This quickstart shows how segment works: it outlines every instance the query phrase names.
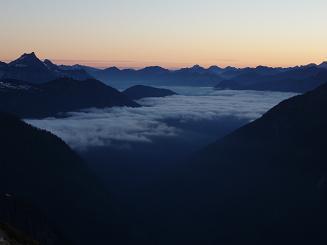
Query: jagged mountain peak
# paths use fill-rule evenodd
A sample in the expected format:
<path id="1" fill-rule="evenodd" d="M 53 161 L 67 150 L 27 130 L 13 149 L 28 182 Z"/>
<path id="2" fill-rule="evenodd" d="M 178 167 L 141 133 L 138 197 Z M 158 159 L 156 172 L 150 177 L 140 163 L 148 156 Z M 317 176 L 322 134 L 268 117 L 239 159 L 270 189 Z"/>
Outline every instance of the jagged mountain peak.
<path id="1" fill-rule="evenodd" d="M 45 66 L 42 61 L 38 58 L 34 52 L 30 53 L 25 53 L 22 55 L 17 59 L 9 63 L 10 66 L 21 66 L 19 67 L 28 66 L 32 66 L 36 67 L 36 66 L 45 68 Z"/>
<path id="2" fill-rule="evenodd" d="M 205 69 L 203 67 L 197 64 L 193 66 L 192 69 L 196 69 L 194 70 L 201 69 Z"/>
<path id="3" fill-rule="evenodd" d="M 36 60 L 40 61 L 38 57 L 36 56 L 35 52 L 30 52 L 32 53 L 25 53 L 18 58 L 17 60 Z"/>
<path id="4" fill-rule="evenodd" d="M 30 53 L 25 53 L 21 56 L 24 57 L 37 57 L 35 53 L 36 52 L 32 52 Z"/>

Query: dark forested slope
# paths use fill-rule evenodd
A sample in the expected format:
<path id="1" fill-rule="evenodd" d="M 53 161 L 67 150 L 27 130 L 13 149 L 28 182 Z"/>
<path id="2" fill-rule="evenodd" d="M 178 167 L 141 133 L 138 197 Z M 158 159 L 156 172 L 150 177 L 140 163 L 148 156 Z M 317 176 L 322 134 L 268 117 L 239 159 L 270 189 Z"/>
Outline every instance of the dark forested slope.
<path id="1" fill-rule="evenodd" d="M 210 146 L 198 155 L 187 172 L 183 173 L 183 190 L 179 197 L 185 204 L 186 216 L 191 215 L 193 220 L 192 231 L 200 233 L 210 241 L 231 244 L 296 244 L 326 244 L 327 238 L 325 230 L 327 226 L 327 205 L 326 201 L 327 193 L 327 155 L 326 151 L 327 125 L 327 85 L 323 85 L 312 92 L 286 100 L 271 110 L 262 117 Z"/>
<path id="2" fill-rule="evenodd" d="M 88 169 L 80 158 L 61 140 L 50 133 L 33 128 L 16 118 L 0 112 L 0 193 L 8 194 L 28 203 L 45 216 L 51 226 L 56 227 L 66 239 L 76 244 L 99 244 L 104 241 L 108 244 L 124 244 L 124 239 L 127 239 L 127 232 L 120 218 L 118 209 L 114 204 L 107 192 Z"/>

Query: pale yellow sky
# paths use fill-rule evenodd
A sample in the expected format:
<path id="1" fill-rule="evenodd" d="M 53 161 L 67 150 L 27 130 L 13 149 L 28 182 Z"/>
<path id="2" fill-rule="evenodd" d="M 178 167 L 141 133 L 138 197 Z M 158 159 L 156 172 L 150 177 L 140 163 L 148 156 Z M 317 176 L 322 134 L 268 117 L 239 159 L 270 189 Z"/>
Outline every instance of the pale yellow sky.
<path id="1" fill-rule="evenodd" d="M 199 64 L 205 66 L 215 65 L 224 66 L 232 65 L 241 67 L 262 65 L 277 66 L 290 66 L 321 62 L 327 59 L 327 1 L 322 0 L 188 0 L 57 0 L 13 0 L 0 2 L 0 31 L 4 34 L 0 36 L 0 60 L 11 60 L 26 52 L 35 51 L 40 58 L 50 58 L 59 63 L 71 64 L 78 63 L 103 67 L 111 66 L 126 67 L 140 67 L 154 65 L 159 65 L 169 68 L 175 68 Z"/>

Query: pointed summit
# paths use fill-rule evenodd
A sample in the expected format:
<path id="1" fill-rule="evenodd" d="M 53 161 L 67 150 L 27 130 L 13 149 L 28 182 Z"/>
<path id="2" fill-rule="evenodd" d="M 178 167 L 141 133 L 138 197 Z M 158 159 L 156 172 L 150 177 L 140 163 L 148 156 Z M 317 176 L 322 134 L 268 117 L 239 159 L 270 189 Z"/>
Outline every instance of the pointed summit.
<path id="1" fill-rule="evenodd" d="M 38 58 L 34 52 L 30 53 L 25 53 L 17 59 L 9 63 L 3 78 L 8 78 L 27 82 L 34 83 L 41 83 L 46 82 L 52 80 L 56 77 L 54 73 Z"/>
<path id="2" fill-rule="evenodd" d="M 30 53 L 25 53 L 17 59 L 9 63 L 9 66 L 18 67 L 32 67 L 38 69 L 46 69 L 46 68 L 42 61 L 39 59 L 38 58 L 34 52 Z"/>
<path id="3" fill-rule="evenodd" d="M 35 52 L 31 52 L 33 53 L 25 53 L 19 58 L 16 60 L 39 60 L 36 55 Z"/>
<path id="4" fill-rule="evenodd" d="M 21 56 L 24 57 L 33 57 L 37 58 L 35 52 L 30 52 L 32 53 L 25 53 Z"/>
<path id="5" fill-rule="evenodd" d="M 207 70 L 203 67 L 197 64 L 198 65 L 195 65 L 189 69 L 193 72 L 200 73 L 205 73 L 206 71 Z"/>

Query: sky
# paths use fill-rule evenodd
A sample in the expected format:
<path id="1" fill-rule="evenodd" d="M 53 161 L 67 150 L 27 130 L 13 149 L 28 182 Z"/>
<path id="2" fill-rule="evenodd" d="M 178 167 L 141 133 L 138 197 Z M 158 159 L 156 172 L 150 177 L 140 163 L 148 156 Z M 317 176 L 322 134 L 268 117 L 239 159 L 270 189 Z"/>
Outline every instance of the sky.
<path id="1" fill-rule="evenodd" d="M 234 65 L 239 67 L 263 65 L 276 66 L 289 66 L 321 62 L 327 59 L 327 0 L 321 0 L 129 0 L 12 0 L 8 1 L 0 0 L 0 60 L 9 61 L 15 59 L 23 53 L 35 51 L 40 58 L 49 58 L 58 63 L 71 64 L 78 63 L 102 67 L 112 66 L 125 67 L 139 67 L 158 65 L 169 68 L 176 68 L 199 64 L 203 66 L 217 65 L 222 66 Z"/>

